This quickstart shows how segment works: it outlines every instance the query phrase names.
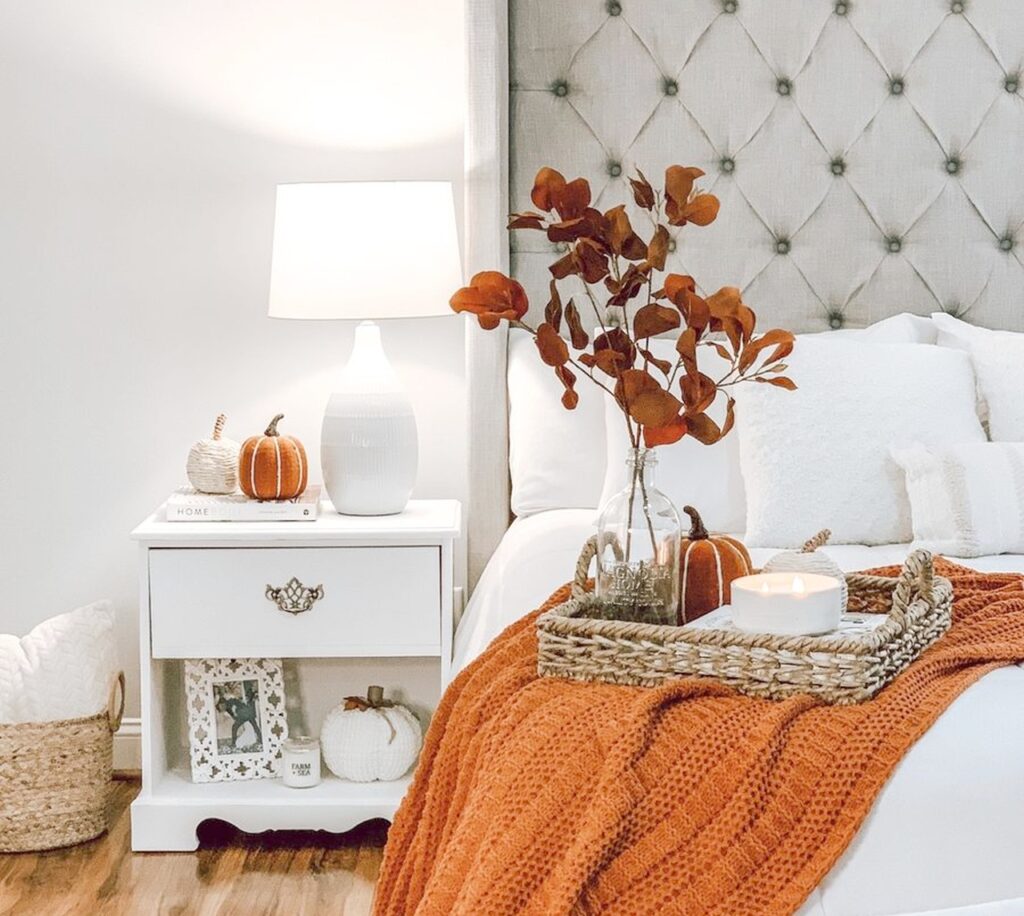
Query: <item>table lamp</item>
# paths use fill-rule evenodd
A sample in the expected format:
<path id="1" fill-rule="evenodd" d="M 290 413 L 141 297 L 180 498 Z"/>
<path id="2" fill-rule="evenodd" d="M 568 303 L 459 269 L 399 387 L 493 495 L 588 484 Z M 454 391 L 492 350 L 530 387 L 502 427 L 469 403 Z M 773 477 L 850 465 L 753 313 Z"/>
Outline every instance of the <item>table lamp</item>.
<path id="1" fill-rule="evenodd" d="M 269 308 L 270 317 L 294 319 L 380 319 L 452 315 L 447 301 L 462 282 L 453 193 L 450 181 L 381 181 L 290 184 L 277 187 Z M 337 512 L 352 515 L 388 515 L 403 511 L 415 483 L 418 459 L 417 429 L 412 402 L 383 350 L 380 327 L 372 320 L 363 320 L 356 326 L 352 354 L 326 407 L 321 434 L 321 461 L 324 484 Z"/>

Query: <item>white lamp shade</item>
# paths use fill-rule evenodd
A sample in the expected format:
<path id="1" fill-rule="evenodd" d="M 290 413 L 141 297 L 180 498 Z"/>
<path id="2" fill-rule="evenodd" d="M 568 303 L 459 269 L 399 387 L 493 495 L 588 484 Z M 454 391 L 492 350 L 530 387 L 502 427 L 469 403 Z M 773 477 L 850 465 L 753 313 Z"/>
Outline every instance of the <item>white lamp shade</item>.
<path id="1" fill-rule="evenodd" d="M 451 314 L 447 300 L 463 284 L 451 182 L 433 181 L 383 181 L 293 184 L 277 186 L 277 194 L 269 304 L 270 317 L 300 319 L 368 319 L 421 317 Z"/>

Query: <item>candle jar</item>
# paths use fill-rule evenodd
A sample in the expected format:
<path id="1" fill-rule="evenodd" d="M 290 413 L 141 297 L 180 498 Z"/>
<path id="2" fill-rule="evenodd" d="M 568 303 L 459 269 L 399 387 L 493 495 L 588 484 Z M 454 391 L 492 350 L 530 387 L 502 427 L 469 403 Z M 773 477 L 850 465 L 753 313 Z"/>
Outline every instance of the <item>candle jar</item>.
<path id="1" fill-rule="evenodd" d="M 596 584 L 596 594 L 605 606 L 607 615 L 618 619 L 659 624 L 675 624 L 679 600 L 681 524 L 675 505 L 654 485 L 654 469 L 658 459 L 653 449 L 633 449 L 627 460 L 628 482 L 626 487 L 608 500 L 599 515 Z"/>
<path id="2" fill-rule="evenodd" d="M 294 788 L 306 788 L 318 785 L 321 780 L 321 762 L 320 743 L 316 737 L 297 736 L 286 739 L 282 744 L 282 767 L 283 781 L 286 786 Z"/>
<path id="3" fill-rule="evenodd" d="M 733 580 L 731 587 L 731 610 L 733 624 L 743 631 L 788 636 L 819 635 L 835 631 L 839 626 L 842 608 L 841 583 L 833 577 L 808 573 L 777 572 L 746 576 Z"/>

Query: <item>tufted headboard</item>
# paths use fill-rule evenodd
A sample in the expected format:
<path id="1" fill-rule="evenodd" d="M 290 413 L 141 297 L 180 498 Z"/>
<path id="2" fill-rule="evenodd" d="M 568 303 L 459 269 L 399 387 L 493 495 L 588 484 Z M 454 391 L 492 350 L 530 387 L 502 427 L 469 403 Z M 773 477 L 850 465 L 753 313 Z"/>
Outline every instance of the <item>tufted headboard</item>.
<path id="1" fill-rule="evenodd" d="M 630 198 L 626 178 L 638 165 L 654 182 L 669 164 L 697 165 L 707 173 L 702 184 L 722 199 L 721 216 L 709 229 L 683 229 L 669 267 L 694 276 L 705 289 L 737 284 L 768 323 L 800 331 L 864 325 L 894 313 L 948 310 L 990 327 L 1024 330 L 1024 85 L 1024 3 L 1007 0 L 577 0 L 510 0 L 510 204 L 528 207 L 533 177 L 542 164 L 589 178 L 600 210 Z M 538 297 L 544 295 L 553 248 L 540 233 L 519 232 L 512 237 L 512 272 Z"/>
<path id="2" fill-rule="evenodd" d="M 721 198 L 721 215 L 711 227 L 682 229 L 668 267 L 694 276 L 704 291 L 737 284 L 766 324 L 804 331 L 863 326 L 894 313 L 945 310 L 990 328 L 1024 329 L 1024 0 L 507 0 L 470 0 L 469 228 L 479 213 L 473 188 L 474 156 L 481 157 L 480 136 L 501 126 L 491 142 L 506 161 L 492 165 L 488 180 L 507 183 L 487 197 L 491 211 L 528 207 L 533 177 L 542 164 L 589 179 L 601 209 L 629 199 L 626 178 L 638 165 L 656 184 L 668 164 L 697 165 L 707 173 L 701 184 Z M 511 240 L 490 225 L 486 267 L 505 257 L 536 305 L 546 301 L 547 271 L 556 249 L 539 233 L 517 232 Z M 481 68 L 507 72 L 508 85 L 481 120 Z M 502 357 L 471 336 L 470 368 L 484 366 L 492 388 Z M 470 244 L 469 268 L 482 268 Z"/>

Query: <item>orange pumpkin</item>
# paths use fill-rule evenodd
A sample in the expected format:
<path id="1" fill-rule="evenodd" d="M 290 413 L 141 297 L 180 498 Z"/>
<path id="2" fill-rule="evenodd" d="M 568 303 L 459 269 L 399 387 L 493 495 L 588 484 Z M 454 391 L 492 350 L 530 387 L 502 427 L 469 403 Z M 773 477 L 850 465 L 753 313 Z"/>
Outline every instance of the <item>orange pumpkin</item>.
<path id="1" fill-rule="evenodd" d="M 735 579 L 752 573 L 751 559 L 745 546 L 736 539 L 723 535 L 709 535 L 697 510 L 690 506 L 685 506 L 684 511 L 691 519 L 691 529 L 688 536 L 682 540 L 680 554 L 680 605 L 678 619 L 679 624 L 691 622 L 730 601 L 731 595 L 730 583 Z"/>
<path id="2" fill-rule="evenodd" d="M 271 421 L 263 435 L 249 437 L 242 445 L 239 458 L 239 483 L 243 491 L 248 497 L 263 500 L 292 499 L 302 494 L 306 488 L 308 477 L 308 464 L 304 447 L 296 437 L 279 435 L 277 425 L 284 415 L 278 414 Z"/>

